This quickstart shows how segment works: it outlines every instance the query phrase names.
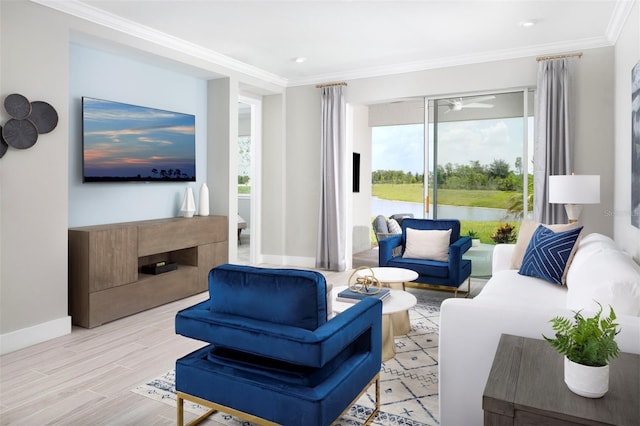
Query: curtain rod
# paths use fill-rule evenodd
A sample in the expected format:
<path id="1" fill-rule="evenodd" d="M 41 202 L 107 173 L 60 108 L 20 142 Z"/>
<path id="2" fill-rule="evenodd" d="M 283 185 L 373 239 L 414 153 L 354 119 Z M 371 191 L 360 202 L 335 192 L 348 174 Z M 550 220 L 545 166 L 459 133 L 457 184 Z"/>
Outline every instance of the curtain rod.
<path id="1" fill-rule="evenodd" d="M 559 55 L 547 56 L 541 56 L 536 58 L 536 61 L 544 61 L 549 60 L 566 58 L 571 57 L 576 57 L 581 58 L 583 55 L 582 51 L 578 53 L 568 54 Z"/>
<path id="2" fill-rule="evenodd" d="M 337 82 L 335 83 L 319 84 L 314 87 L 319 88 L 336 86 L 347 86 L 347 83 L 345 82 Z"/>

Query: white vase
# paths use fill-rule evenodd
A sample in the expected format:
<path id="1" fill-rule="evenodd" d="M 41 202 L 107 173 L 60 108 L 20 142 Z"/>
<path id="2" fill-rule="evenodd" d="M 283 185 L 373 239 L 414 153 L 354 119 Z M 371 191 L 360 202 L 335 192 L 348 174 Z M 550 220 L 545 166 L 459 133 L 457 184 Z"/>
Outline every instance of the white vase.
<path id="1" fill-rule="evenodd" d="M 476 247 L 480 246 L 480 239 L 472 239 L 472 247 Z"/>
<path id="2" fill-rule="evenodd" d="M 578 395 L 589 398 L 600 398 L 608 391 L 609 379 L 609 365 L 599 367 L 587 366 L 570 361 L 566 356 L 564 362 L 564 380 L 570 390 Z"/>
<path id="3" fill-rule="evenodd" d="M 186 218 L 190 218 L 194 216 L 195 210 L 195 203 L 192 188 L 187 186 L 184 196 L 180 211 L 181 215 Z"/>
<path id="4" fill-rule="evenodd" d="M 206 183 L 202 183 L 199 194 L 199 205 L 198 214 L 201 216 L 209 216 L 209 191 Z"/>

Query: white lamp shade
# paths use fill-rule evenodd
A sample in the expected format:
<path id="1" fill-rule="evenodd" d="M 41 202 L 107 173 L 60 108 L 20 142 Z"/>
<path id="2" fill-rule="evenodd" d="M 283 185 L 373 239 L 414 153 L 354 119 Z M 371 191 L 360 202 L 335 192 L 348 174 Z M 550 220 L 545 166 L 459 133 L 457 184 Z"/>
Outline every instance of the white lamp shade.
<path id="1" fill-rule="evenodd" d="M 555 176 L 549 176 L 549 203 L 566 204 L 596 204 L 600 203 L 600 175 L 557 175 Z"/>

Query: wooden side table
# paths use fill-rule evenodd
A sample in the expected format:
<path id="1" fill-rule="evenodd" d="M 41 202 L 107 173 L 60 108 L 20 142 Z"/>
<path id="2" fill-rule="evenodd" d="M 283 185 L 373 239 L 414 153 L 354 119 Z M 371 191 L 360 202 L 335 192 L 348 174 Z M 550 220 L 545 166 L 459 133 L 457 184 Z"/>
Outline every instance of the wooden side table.
<path id="1" fill-rule="evenodd" d="M 489 377 L 483 395 L 484 425 L 549 425 L 640 425 L 640 355 L 624 353 L 610 362 L 610 376 L 609 391 L 602 398 L 596 399 L 585 398 L 572 393 L 564 382 L 563 356 L 557 353 L 546 341 L 503 334 L 500 340 Z"/>

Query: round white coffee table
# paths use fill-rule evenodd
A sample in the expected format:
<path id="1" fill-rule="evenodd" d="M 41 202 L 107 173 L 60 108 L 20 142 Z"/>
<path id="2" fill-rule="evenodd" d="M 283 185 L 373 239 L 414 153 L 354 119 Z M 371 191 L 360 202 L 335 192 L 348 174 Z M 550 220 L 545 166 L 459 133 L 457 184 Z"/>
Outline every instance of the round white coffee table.
<path id="1" fill-rule="evenodd" d="M 412 270 L 393 267 L 373 267 L 371 268 L 364 268 L 355 272 L 359 276 L 369 275 L 372 271 L 377 280 L 381 283 L 386 285 L 391 288 L 405 290 L 405 283 L 413 281 L 418 278 L 418 273 Z"/>
<path id="2" fill-rule="evenodd" d="M 408 309 L 416 305 L 417 301 L 415 296 L 405 291 L 401 290 L 390 289 L 390 295 L 383 301 L 382 316 L 382 360 L 387 361 L 395 356 L 394 335 L 407 334 L 410 329 L 404 333 L 399 333 L 395 330 L 394 315 L 399 313 L 408 315 Z M 348 287 L 346 286 L 337 286 L 332 289 L 332 312 L 339 313 L 344 311 L 355 305 L 353 303 L 337 301 L 337 294 Z"/>
<path id="3" fill-rule="evenodd" d="M 360 276 L 374 274 L 375 278 L 385 287 L 398 290 L 405 290 L 405 283 L 413 281 L 418 278 L 418 273 L 412 270 L 394 267 L 373 267 L 371 268 L 363 268 L 355 273 Z M 408 334 L 410 330 L 410 323 L 408 311 L 404 311 L 393 315 L 394 331 L 395 335 L 401 335 Z"/>

